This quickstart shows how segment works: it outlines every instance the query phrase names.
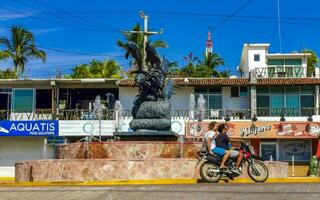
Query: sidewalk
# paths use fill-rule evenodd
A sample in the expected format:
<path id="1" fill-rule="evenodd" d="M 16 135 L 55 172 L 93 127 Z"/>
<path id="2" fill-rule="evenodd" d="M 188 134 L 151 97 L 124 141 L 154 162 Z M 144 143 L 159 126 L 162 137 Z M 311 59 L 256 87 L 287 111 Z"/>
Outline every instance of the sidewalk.
<path id="1" fill-rule="evenodd" d="M 202 180 L 192 179 L 165 179 L 143 180 L 117 180 L 103 181 L 81 182 L 15 182 L 13 177 L 0 177 L 0 186 L 103 186 L 126 185 L 163 185 L 170 184 L 174 185 L 185 184 L 199 184 L 203 183 Z M 320 177 L 290 177 L 288 178 L 269 178 L 265 183 L 320 183 Z M 229 183 L 233 184 L 246 183 L 255 183 L 251 179 L 247 178 L 235 178 L 234 180 L 224 179 L 219 182 L 219 184 L 225 184 Z"/>

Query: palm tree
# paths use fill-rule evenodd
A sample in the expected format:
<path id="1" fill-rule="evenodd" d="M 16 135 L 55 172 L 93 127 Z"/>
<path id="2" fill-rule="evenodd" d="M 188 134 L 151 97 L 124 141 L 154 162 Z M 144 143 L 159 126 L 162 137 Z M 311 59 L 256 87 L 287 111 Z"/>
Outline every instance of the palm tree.
<path id="1" fill-rule="evenodd" d="M 118 46 L 122 47 L 123 48 L 125 47 L 126 43 L 131 42 L 135 42 L 137 45 L 141 53 L 141 55 L 144 55 L 144 34 L 143 34 L 141 29 L 140 24 L 136 24 L 138 25 L 133 26 L 132 31 L 134 31 L 134 33 L 130 32 L 123 32 L 123 34 L 125 38 L 126 41 L 122 42 L 124 41 L 118 40 L 117 42 Z M 168 46 L 165 41 L 161 40 L 158 40 L 151 42 L 151 45 L 156 48 L 167 48 Z M 132 60 L 130 63 L 134 65 L 136 65 L 135 64 Z"/>
<path id="2" fill-rule="evenodd" d="M 307 62 L 307 77 L 310 77 L 315 75 L 315 69 L 318 65 L 319 61 L 319 59 L 316 53 L 311 49 L 303 49 L 302 48 L 301 53 L 311 53 L 311 55 L 312 56 L 308 57 Z"/>
<path id="3" fill-rule="evenodd" d="M 90 73 L 96 78 L 120 78 L 121 76 L 121 72 L 119 64 L 116 61 L 112 60 L 106 60 L 102 62 L 96 61 L 98 60 L 94 60 L 89 64 L 90 66 Z"/>
<path id="4" fill-rule="evenodd" d="M 212 76 L 217 77 L 221 77 L 220 72 L 219 73 L 216 69 L 217 66 L 224 65 L 224 61 L 223 58 L 221 58 L 218 54 L 214 53 L 209 53 L 209 54 L 204 56 L 204 62 L 202 63 L 205 67 L 206 66 L 212 70 Z M 222 77 L 224 77 L 223 75 Z"/>
<path id="5" fill-rule="evenodd" d="M 37 49 L 35 44 L 35 40 L 32 33 L 21 26 L 12 26 L 10 30 L 11 34 L 11 38 L 4 37 L 4 36 L 0 38 L 0 44 L 4 44 L 4 50 L 0 51 L 0 60 L 3 60 L 11 58 L 13 62 L 14 67 L 14 71 L 18 76 L 22 76 L 24 72 L 25 68 L 25 64 L 27 64 L 30 58 L 33 59 L 41 59 L 44 64 L 46 59 L 46 55 L 44 51 Z"/>
<path id="6" fill-rule="evenodd" d="M 88 64 L 82 64 L 80 65 L 79 65 L 73 68 L 72 71 L 71 77 L 74 78 L 78 79 L 81 78 L 92 78 L 92 77 Z"/>
<path id="7" fill-rule="evenodd" d="M 0 70 L 0 79 L 13 79 L 17 78 L 15 72 L 8 68 L 9 69 L 3 70 L 5 71 Z"/>

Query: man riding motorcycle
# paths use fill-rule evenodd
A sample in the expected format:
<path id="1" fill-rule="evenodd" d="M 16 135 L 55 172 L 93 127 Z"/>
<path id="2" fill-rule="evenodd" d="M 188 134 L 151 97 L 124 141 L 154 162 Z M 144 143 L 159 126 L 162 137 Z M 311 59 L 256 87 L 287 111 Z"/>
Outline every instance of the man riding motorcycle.
<path id="1" fill-rule="evenodd" d="M 241 162 L 243 158 L 243 153 L 240 152 L 233 149 L 232 150 L 232 146 L 229 140 L 229 138 L 227 134 L 229 128 L 227 124 L 225 124 L 223 123 L 218 126 L 218 131 L 219 133 L 216 138 L 216 146 L 220 149 L 224 149 L 218 153 L 220 155 L 228 151 L 230 152 L 230 158 L 237 158 L 236 167 L 235 169 L 231 169 L 231 171 L 240 175 L 241 173 L 241 171 L 239 169 Z"/>

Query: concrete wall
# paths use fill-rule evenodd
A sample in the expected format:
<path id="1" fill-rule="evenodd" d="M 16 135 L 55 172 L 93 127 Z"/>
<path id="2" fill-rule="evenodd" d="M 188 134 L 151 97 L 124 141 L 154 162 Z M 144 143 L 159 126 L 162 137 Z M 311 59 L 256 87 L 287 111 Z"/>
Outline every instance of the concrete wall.
<path id="1" fill-rule="evenodd" d="M 133 106 L 133 102 L 135 98 L 135 97 L 138 93 L 138 88 L 128 87 L 119 87 L 119 99 L 121 103 L 124 110 L 131 110 Z"/>
<path id="2" fill-rule="evenodd" d="M 46 154 L 44 154 L 44 150 L 43 145 L 44 137 L 0 137 L 0 177 L 2 176 L 10 177 L 14 176 L 14 166 L 16 162 L 30 160 L 34 160 L 46 158 L 54 158 L 54 153 L 52 146 L 47 146 Z"/>
<path id="3" fill-rule="evenodd" d="M 190 94 L 194 92 L 194 91 L 193 87 L 184 87 L 182 88 L 176 88 L 175 87 L 173 96 L 171 98 L 172 109 L 175 110 L 184 110 L 189 109 L 189 104 Z M 135 97 L 138 93 L 138 89 L 137 88 L 127 87 L 120 87 L 119 90 L 119 99 L 122 104 L 124 110 L 131 110 L 133 106 L 133 102 L 135 98 Z"/>
<path id="4" fill-rule="evenodd" d="M 266 52 L 267 54 L 265 47 L 250 47 L 248 51 L 248 63 L 249 71 L 253 70 L 251 69 L 267 67 L 266 60 Z M 254 61 L 254 56 L 255 54 L 259 54 L 260 56 L 260 61 Z"/>
<path id="5" fill-rule="evenodd" d="M 248 90 L 248 96 L 246 97 L 231 97 L 231 87 L 222 87 L 222 109 L 250 109 L 250 104 L 249 87 Z"/>

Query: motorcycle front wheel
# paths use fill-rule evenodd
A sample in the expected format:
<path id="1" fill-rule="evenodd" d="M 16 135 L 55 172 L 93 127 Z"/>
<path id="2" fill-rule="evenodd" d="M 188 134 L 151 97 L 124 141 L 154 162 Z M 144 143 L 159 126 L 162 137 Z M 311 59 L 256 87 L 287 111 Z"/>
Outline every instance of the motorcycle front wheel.
<path id="1" fill-rule="evenodd" d="M 221 177 L 219 166 L 211 162 L 207 162 L 209 161 L 205 162 L 200 166 L 200 175 L 203 181 L 211 183 L 214 183 L 219 181 Z"/>
<path id="2" fill-rule="evenodd" d="M 269 173 L 268 169 L 264 163 L 262 161 L 258 160 L 252 160 L 251 164 L 250 162 L 247 169 L 247 170 L 249 177 L 255 182 L 265 182 L 267 179 L 269 175 Z"/>

